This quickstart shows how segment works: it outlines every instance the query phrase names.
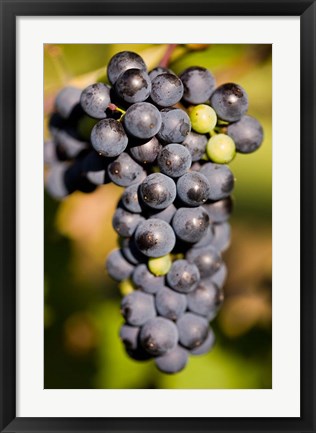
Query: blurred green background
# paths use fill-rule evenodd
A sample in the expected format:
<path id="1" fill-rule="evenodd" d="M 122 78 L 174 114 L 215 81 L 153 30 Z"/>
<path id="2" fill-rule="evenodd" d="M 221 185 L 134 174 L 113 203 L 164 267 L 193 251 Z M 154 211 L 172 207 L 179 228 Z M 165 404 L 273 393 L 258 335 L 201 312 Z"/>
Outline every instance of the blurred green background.
<path id="1" fill-rule="evenodd" d="M 259 119 L 264 128 L 265 138 L 262 147 L 253 154 L 245 155 L 239 154 L 230 165 L 237 179 L 233 195 L 235 204 L 232 219 L 232 244 L 223 257 L 228 266 L 229 275 L 225 287 L 225 302 L 217 318 L 212 323 L 217 339 L 217 344 L 211 353 L 198 357 L 191 357 L 184 371 L 172 376 L 161 374 L 151 362 L 136 362 L 126 356 L 118 335 L 122 319 L 120 313 L 120 295 L 115 284 L 104 272 L 105 257 L 116 245 L 116 234 L 111 226 L 111 218 L 122 189 L 114 185 L 104 185 L 91 194 L 74 193 L 62 202 L 55 202 L 45 192 L 45 255 L 44 260 L 45 282 L 44 388 L 229 388 L 272 388 L 272 382 L 272 140 L 272 74 L 271 45 L 208 45 L 188 44 L 178 46 L 173 53 L 169 67 L 177 73 L 190 66 L 199 65 L 208 68 L 215 76 L 218 84 L 235 81 L 246 89 L 250 100 L 249 113 Z M 112 55 L 125 49 L 138 52 L 143 57 L 149 69 L 158 65 L 166 50 L 166 45 L 131 44 L 121 45 L 50 45 L 44 45 L 44 88 L 45 134 L 47 139 L 47 120 L 53 109 L 54 98 L 63 85 L 73 84 L 83 88 L 106 76 L 105 67 Z"/>

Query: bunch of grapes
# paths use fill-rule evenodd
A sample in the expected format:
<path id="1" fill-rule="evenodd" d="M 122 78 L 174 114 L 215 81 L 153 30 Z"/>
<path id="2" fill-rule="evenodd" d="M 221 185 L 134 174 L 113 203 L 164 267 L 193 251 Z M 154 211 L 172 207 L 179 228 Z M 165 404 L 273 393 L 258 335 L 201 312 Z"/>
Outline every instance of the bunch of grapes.
<path id="1" fill-rule="evenodd" d="M 82 90 L 70 87 L 64 88 L 58 95 L 55 102 L 55 111 L 50 120 L 51 141 L 45 144 L 45 162 L 51 165 L 45 187 L 53 197 L 62 198 L 76 190 L 91 192 L 98 186 L 111 182 L 124 188 L 113 218 L 113 226 L 119 237 L 119 248 L 111 252 L 106 261 L 106 268 L 110 276 L 118 282 L 122 295 L 121 312 L 125 321 L 120 330 L 120 335 L 128 356 L 139 361 L 154 358 L 157 368 L 166 373 L 180 372 L 187 363 L 189 354 L 196 355 L 207 353 L 214 346 L 215 336 L 209 324 L 215 317 L 224 299 L 223 291 L 227 270 L 221 254 L 230 244 L 230 227 L 228 220 L 232 210 L 231 194 L 234 186 L 234 176 L 227 165 L 237 153 L 250 153 L 259 148 L 263 139 L 263 131 L 259 122 L 247 114 L 248 98 L 244 89 L 236 83 L 229 83 L 216 87 L 214 76 L 206 68 L 195 66 L 187 69 L 179 76 L 169 69 L 159 66 L 148 73 L 144 60 L 136 53 L 125 51 L 112 56 L 107 68 L 108 80 L 111 86 L 98 82 Z"/>

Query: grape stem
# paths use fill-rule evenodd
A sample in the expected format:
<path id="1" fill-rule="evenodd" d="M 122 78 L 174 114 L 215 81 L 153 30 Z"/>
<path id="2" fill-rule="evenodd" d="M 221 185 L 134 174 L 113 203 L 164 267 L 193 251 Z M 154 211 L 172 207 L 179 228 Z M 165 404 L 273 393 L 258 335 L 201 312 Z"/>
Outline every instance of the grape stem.
<path id="1" fill-rule="evenodd" d="M 168 44 L 166 51 L 159 64 L 160 67 L 164 67 L 167 68 L 169 64 L 171 57 L 174 51 L 177 46 L 177 44 Z"/>
<path id="2" fill-rule="evenodd" d="M 229 125 L 229 122 L 222 120 L 218 119 L 217 123 L 219 123 L 217 124 L 221 126 L 225 126 Z"/>
<path id="3" fill-rule="evenodd" d="M 119 120 L 120 121 L 125 114 L 127 112 L 125 111 L 114 104 L 112 103 L 111 102 L 108 106 L 108 108 L 112 111 L 116 111 L 122 113 L 122 114 Z"/>
<path id="4" fill-rule="evenodd" d="M 226 126 L 222 126 L 218 125 L 219 126 L 215 126 L 214 131 L 216 133 L 225 133 L 227 132 L 227 128 Z"/>

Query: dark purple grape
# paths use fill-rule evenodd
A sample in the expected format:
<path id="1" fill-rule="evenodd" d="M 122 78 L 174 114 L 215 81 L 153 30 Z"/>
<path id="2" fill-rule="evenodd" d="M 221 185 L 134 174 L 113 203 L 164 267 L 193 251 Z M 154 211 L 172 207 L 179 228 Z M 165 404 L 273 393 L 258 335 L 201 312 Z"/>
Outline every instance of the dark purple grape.
<path id="1" fill-rule="evenodd" d="M 123 255 L 129 262 L 135 266 L 136 266 L 142 263 L 147 263 L 148 258 L 140 252 L 136 245 L 135 241 L 134 236 L 128 238 L 126 237 L 120 237 L 118 240 L 119 245 L 121 249 L 121 251 Z"/>
<path id="2" fill-rule="evenodd" d="M 101 156 L 93 150 L 83 157 L 82 162 L 82 172 L 87 178 L 91 182 L 96 185 L 100 185 L 106 183 L 107 183 L 107 168 L 109 163 L 109 159 L 108 159 L 103 156 Z"/>
<path id="3" fill-rule="evenodd" d="M 164 285 L 164 276 L 155 276 L 150 272 L 145 264 L 140 264 L 134 270 L 132 278 L 134 283 L 138 288 L 147 293 L 154 294 L 158 292 Z"/>
<path id="4" fill-rule="evenodd" d="M 235 122 L 241 119 L 242 116 L 247 112 L 248 108 L 248 97 L 244 89 L 240 86 L 234 83 L 227 83 L 218 87 L 214 92 L 211 97 L 210 101 L 211 105 L 220 119 L 230 122 Z"/>
<path id="5" fill-rule="evenodd" d="M 213 229 L 214 235 L 212 240 L 211 243 L 218 251 L 223 252 L 227 250 L 230 244 L 231 232 L 231 228 L 229 222 L 225 222 L 220 224 L 215 224 L 213 225 Z"/>
<path id="6" fill-rule="evenodd" d="M 57 163 L 51 166 L 51 168 L 45 181 L 45 186 L 47 191 L 50 196 L 57 200 L 60 200 L 66 197 L 70 193 L 67 188 L 65 182 L 65 173 L 70 164 L 64 162 L 62 163 Z"/>
<path id="7" fill-rule="evenodd" d="M 148 176 L 145 179 L 139 186 L 139 193 L 141 198 L 143 202 L 151 208 L 160 210 L 166 208 L 173 203 L 176 197 L 176 186 L 173 180 L 163 174 L 159 173 L 153 173 Z"/>
<path id="8" fill-rule="evenodd" d="M 253 152 L 258 149 L 261 145 L 263 140 L 263 129 L 261 125 L 258 120 L 250 116 L 244 115 L 239 121 L 228 126 L 227 130 L 227 134 L 234 140 L 236 146 L 236 150 L 241 153 L 245 153 L 245 154 Z"/>
<path id="9" fill-rule="evenodd" d="M 177 237 L 176 238 L 176 244 L 172 253 L 176 255 L 179 255 L 179 257 L 183 257 L 188 250 L 191 249 L 194 244 L 186 242 Z"/>
<path id="10" fill-rule="evenodd" d="M 196 208 L 179 208 L 176 212 L 173 218 L 172 222 L 172 226 L 178 238 L 186 242 L 194 243 L 199 241 L 204 236 L 207 231 L 209 224 L 209 218 L 207 213 L 201 206 Z"/>
<path id="11" fill-rule="evenodd" d="M 211 202 L 211 201 L 204 204 L 203 207 L 207 212 L 209 216 L 211 223 L 215 223 L 214 224 L 226 222 L 229 218 L 232 212 L 233 208 L 233 202 L 231 197 L 228 197 L 221 200 Z"/>
<path id="12" fill-rule="evenodd" d="M 48 126 L 49 130 L 49 131 L 54 138 L 54 136 L 55 132 L 59 130 L 64 129 L 68 126 L 69 128 L 69 121 L 68 119 L 64 119 L 59 113 L 55 112 L 54 113 L 53 112 L 49 118 Z"/>
<path id="13" fill-rule="evenodd" d="M 125 324 L 121 326 L 120 333 L 120 337 L 124 345 L 127 350 L 137 350 L 138 346 L 138 335 L 139 337 L 140 328 L 138 327 L 132 326 Z"/>
<path id="14" fill-rule="evenodd" d="M 108 169 L 108 174 L 113 183 L 120 186 L 124 186 L 124 187 L 142 182 L 145 177 L 146 177 L 146 173 L 143 168 L 132 159 L 127 153 L 123 152 L 114 161 L 109 164 Z"/>
<path id="15" fill-rule="evenodd" d="M 66 119 L 70 116 L 74 109 L 80 102 L 81 90 L 75 87 L 69 86 L 62 89 L 57 95 L 55 101 L 55 108 L 58 113 L 62 118 Z"/>
<path id="16" fill-rule="evenodd" d="M 83 156 L 81 164 L 82 164 L 82 169 L 83 173 L 93 172 L 97 172 L 106 169 L 110 160 L 98 154 L 98 153 L 93 150 L 90 151 L 90 152 Z"/>
<path id="17" fill-rule="evenodd" d="M 228 197 L 231 193 L 234 187 L 234 177 L 232 172 L 227 165 L 211 163 L 212 162 L 204 164 L 201 168 L 200 173 L 204 175 L 207 179 L 210 185 L 209 200 L 219 200 Z"/>
<path id="18" fill-rule="evenodd" d="M 187 305 L 187 300 L 185 295 L 178 293 L 173 290 L 166 287 L 162 287 L 157 291 L 155 298 L 155 302 L 156 308 L 160 316 L 162 316 L 171 320 L 177 320 L 185 312 Z"/>
<path id="19" fill-rule="evenodd" d="M 155 363 L 158 369 L 164 373 L 171 374 L 177 373 L 184 369 L 188 361 L 188 353 L 185 349 L 180 346 L 176 346 L 175 348 L 169 351 L 165 354 L 161 356 L 155 358 Z"/>
<path id="20" fill-rule="evenodd" d="M 196 289 L 187 295 L 188 305 L 188 309 L 192 312 L 202 316 L 207 316 L 212 311 L 217 312 L 221 305 L 223 300 L 223 294 L 221 289 L 220 289 L 208 279 L 204 279 L 206 280 L 201 280 Z"/>
<path id="21" fill-rule="evenodd" d="M 205 153 L 208 140 L 207 136 L 203 134 L 199 134 L 195 132 L 191 131 L 182 143 L 182 145 L 186 147 L 189 152 L 190 152 L 192 161 L 199 161 Z"/>
<path id="22" fill-rule="evenodd" d="M 140 344 L 140 342 L 138 342 L 138 346 L 135 350 L 131 349 L 127 349 L 125 346 L 126 355 L 127 354 L 129 358 L 133 359 L 135 361 L 142 362 L 147 361 L 152 359 L 152 356 L 147 352 L 146 352 Z"/>
<path id="23" fill-rule="evenodd" d="M 108 119 L 104 119 L 98 122 L 93 128 L 91 134 L 91 141 L 92 145 L 97 152 L 101 155 L 109 157 L 114 157 L 119 155 L 126 149 L 128 142 L 127 134 L 126 136 L 124 129 L 119 121 L 110 118 Z"/>
<path id="24" fill-rule="evenodd" d="M 171 321 L 167 319 L 160 317 L 156 317 L 146 322 L 142 328 L 140 332 L 140 340 L 143 347 L 147 352 L 154 356 L 162 355 L 176 347 L 178 340 L 178 331 L 176 325 Z"/>
<path id="25" fill-rule="evenodd" d="M 169 73 L 165 73 L 157 76 L 152 80 L 152 89 L 150 94 L 152 101 L 156 104 L 161 107 L 169 107 L 179 102 L 183 95 L 183 85 L 181 81 L 175 74 Z"/>
<path id="26" fill-rule="evenodd" d="M 65 164 L 66 163 L 59 163 L 54 165 L 49 172 L 46 181 L 46 187 L 51 196 L 55 198 L 60 199 L 67 195 L 72 193 L 76 191 L 81 177 L 81 166 L 79 161 L 75 160 L 74 162 Z M 58 197 L 58 193 L 66 195 Z"/>
<path id="27" fill-rule="evenodd" d="M 227 278 L 227 268 L 224 262 L 223 261 L 221 265 L 219 268 L 211 277 L 211 281 L 215 284 L 220 288 L 222 288 L 224 285 Z"/>
<path id="28" fill-rule="evenodd" d="M 212 74 L 206 69 L 198 66 L 194 66 L 186 69 L 180 76 L 181 79 L 184 86 L 184 92 L 183 99 L 190 104 L 198 105 L 205 102 L 209 99 L 213 92 L 215 88 L 215 80 Z"/>
<path id="29" fill-rule="evenodd" d="M 49 140 L 44 142 L 44 163 L 48 165 L 52 165 L 59 162 L 59 159 L 57 154 L 56 145 L 54 140 Z"/>
<path id="30" fill-rule="evenodd" d="M 200 160 L 198 163 L 197 161 L 192 163 L 190 170 L 191 171 L 198 172 L 201 168 L 203 166 L 202 162 L 204 161 Z"/>
<path id="31" fill-rule="evenodd" d="M 122 253 L 119 249 L 115 249 L 108 256 L 106 262 L 106 269 L 108 273 L 113 279 L 117 281 L 121 281 L 128 278 L 132 273 L 135 267 L 129 263 L 124 257 Z"/>
<path id="32" fill-rule="evenodd" d="M 127 322 L 129 324 L 133 326 L 142 326 L 151 319 L 153 319 L 156 315 L 154 300 L 154 296 L 138 291 L 134 291 L 123 298 L 121 304 L 121 313 Z"/>
<path id="33" fill-rule="evenodd" d="M 144 221 L 144 217 L 138 214 L 132 213 L 127 211 L 121 207 L 118 207 L 115 212 L 112 219 L 112 224 L 114 229 L 120 236 L 124 237 L 128 237 L 132 236 L 140 222 Z"/>
<path id="34" fill-rule="evenodd" d="M 114 85 L 120 75 L 127 70 L 136 68 L 141 70 L 146 71 L 146 66 L 143 59 L 136 53 L 128 51 L 124 51 L 118 53 L 111 58 L 107 68 L 107 74 L 110 84 Z"/>
<path id="35" fill-rule="evenodd" d="M 105 112 L 108 107 L 110 103 L 110 88 L 101 82 L 90 85 L 82 91 L 80 99 L 80 103 L 82 108 L 87 114 L 93 118 L 98 119 L 103 119 L 107 117 Z"/>
<path id="36" fill-rule="evenodd" d="M 172 108 L 166 108 L 160 111 L 162 120 L 161 127 L 158 134 L 158 138 L 165 143 L 182 143 L 190 132 L 191 130 L 191 123 L 189 117 L 186 112 L 180 109 Z"/>
<path id="37" fill-rule="evenodd" d="M 140 263 L 148 262 L 147 261 L 147 257 L 142 254 L 138 249 L 136 246 L 135 242 L 134 237 L 129 237 L 131 238 L 121 238 L 120 241 L 120 245 L 122 253 L 127 260 L 132 264 L 136 266 Z"/>
<path id="38" fill-rule="evenodd" d="M 179 178 L 177 184 L 177 192 L 179 197 L 185 205 L 194 206 L 198 206 L 205 203 L 209 197 L 211 188 L 207 178 L 203 174 L 196 172 L 188 172 Z"/>
<path id="39" fill-rule="evenodd" d="M 139 224 L 136 230 L 135 237 L 136 244 L 139 250 L 144 254 L 149 257 L 161 257 L 171 252 L 175 244 L 175 235 L 173 230 L 169 224 L 162 220 L 158 219 L 149 219 Z"/>
<path id="40" fill-rule="evenodd" d="M 203 237 L 199 241 L 192 245 L 192 248 L 199 248 L 208 246 L 212 244 L 212 242 L 214 235 L 213 230 L 213 226 L 209 224 L 209 225 Z"/>
<path id="41" fill-rule="evenodd" d="M 179 177 L 186 173 L 190 167 L 192 162 L 190 153 L 185 147 L 180 144 L 173 143 L 163 147 L 159 154 L 157 159 L 158 165 L 162 173 L 166 174 L 168 176 L 175 178 Z"/>
<path id="42" fill-rule="evenodd" d="M 147 139 L 151 138 L 158 133 L 161 127 L 161 121 L 162 123 L 161 115 L 157 108 L 152 104 L 145 102 L 140 102 L 132 105 L 128 108 L 123 118 L 124 127 L 128 134 L 130 134 L 135 137 L 143 139 Z"/>
<path id="43" fill-rule="evenodd" d="M 140 213 L 142 212 L 142 208 L 139 201 L 138 194 L 139 184 L 134 184 L 129 186 L 124 190 L 124 191 L 122 195 L 122 203 L 127 210 L 133 213 Z"/>
<path id="44" fill-rule="evenodd" d="M 156 137 L 152 137 L 149 141 L 142 143 L 137 144 L 131 143 L 130 144 L 129 150 L 134 159 L 138 162 L 144 165 L 154 163 L 158 155 L 162 148 L 162 146 Z"/>
<path id="45" fill-rule="evenodd" d="M 161 219 L 168 223 L 170 223 L 177 209 L 174 205 L 173 203 L 166 208 L 160 211 L 156 211 L 156 213 L 153 209 L 151 213 L 149 213 L 148 218 L 157 219 Z"/>
<path id="46" fill-rule="evenodd" d="M 197 286 L 200 280 L 200 274 L 198 269 L 196 265 L 190 263 L 186 260 L 177 260 L 173 262 L 173 263 L 171 268 L 166 277 L 169 286 L 173 289 L 181 293 L 185 293 L 186 294 L 193 291 Z"/>
<path id="47" fill-rule="evenodd" d="M 120 75 L 115 84 L 115 89 L 120 98 L 129 103 L 135 103 L 144 101 L 150 96 L 152 86 L 151 81 L 146 71 L 138 69 L 128 69 Z"/>
<path id="48" fill-rule="evenodd" d="M 86 177 L 89 181 L 90 182 L 95 185 L 102 185 L 108 183 L 108 179 L 107 172 L 106 170 L 103 170 L 94 172 L 93 171 L 86 173 Z"/>
<path id="49" fill-rule="evenodd" d="M 126 349 L 126 352 L 128 356 L 132 359 L 136 361 L 140 361 L 141 362 L 150 360 L 152 357 L 149 353 L 144 350 L 142 346 L 140 346 L 140 342 L 136 350 L 128 349 Z"/>
<path id="50" fill-rule="evenodd" d="M 65 172 L 64 179 L 65 185 L 68 191 L 71 193 L 75 191 L 80 191 L 86 193 L 91 193 L 96 189 L 96 185 L 90 182 L 87 178 L 82 171 L 82 162 L 81 158 L 75 160 L 69 166 Z"/>
<path id="51" fill-rule="evenodd" d="M 205 341 L 198 347 L 190 351 L 190 354 L 195 355 L 202 355 L 208 353 L 213 347 L 215 343 L 215 336 L 213 330 L 210 328 L 209 327 L 208 335 Z"/>
<path id="52" fill-rule="evenodd" d="M 206 339 L 208 335 L 208 330 L 209 328 L 207 320 L 204 318 L 195 314 L 188 312 L 181 316 L 177 322 L 177 326 L 179 335 L 179 342 L 185 347 L 189 349 L 193 349 L 201 346 Z"/>
<path id="53" fill-rule="evenodd" d="M 215 319 L 224 301 L 224 292 L 222 287 L 220 288 L 215 284 L 216 290 L 217 288 L 216 301 L 216 306 L 213 308 L 211 308 L 206 317 L 209 322 Z"/>
<path id="54" fill-rule="evenodd" d="M 193 248 L 186 253 L 186 259 L 191 263 L 195 264 L 199 270 L 201 279 L 207 278 L 213 275 L 220 268 L 222 261 L 220 253 L 215 249 L 211 246 L 207 247 Z"/>
<path id="55" fill-rule="evenodd" d="M 158 75 L 169 73 L 167 74 L 173 74 L 173 73 L 170 69 L 163 67 L 159 67 L 159 66 L 153 69 L 149 72 L 149 76 L 152 82 Z"/>
<path id="56" fill-rule="evenodd" d="M 53 134 L 52 134 L 55 141 L 58 158 L 62 160 L 70 160 L 75 158 L 81 154 L 81 153 L 89 148 L 89 144 L 86 142 L 79 139 L 77 134 L 75 130 L 68 127 L 64 129 L 54 130 Z"/>

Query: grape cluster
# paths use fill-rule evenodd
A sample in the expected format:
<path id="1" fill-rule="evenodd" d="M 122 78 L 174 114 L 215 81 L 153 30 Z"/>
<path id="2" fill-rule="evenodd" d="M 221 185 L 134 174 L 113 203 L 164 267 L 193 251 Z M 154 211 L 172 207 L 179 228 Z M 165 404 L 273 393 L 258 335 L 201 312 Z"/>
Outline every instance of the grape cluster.
<path id="1" fill-rule="evenodd" d="M 51 166 L 45 186 L 52 197 L 61 198 L 76 190 L 90 192 L 100 185 L 111 182 L 124 188 L 113 218 L 113 226 L 119 237 L 119 248 L 111 252 L 106 261 L 107 273 L 118 282 L 122 295 L 121 312 L 125 322 L 120 329 L 120 336 L 128 355 L 135 360 L 154 358 L 157 368 L 166 373 L 176 373 L 185 367 L 189 354 L 198 355 L 208 352 L 214 346 L 215 336 L 209 324 L 215 317 L 223 302 L 223 286 L 228 272 L 221 256 L 230 244 L 230 226 L 228 222 L 233 203 L 231 196 L 234 186 L 234 176 L 227 164 L 235 157 L 236 152 L 249 153 L 259 148 L 263 139 L 263 130 L 259 122 L 247 114 L 248 98 L 244 89 L 236 83 L 227 83 L 217 87 L 213 76 L 207 69 L 198 66 L 188 68 L 179 76 L 169 69 L 159 66 L 148 73 L 144 60 L 136 53 L 125 51 L 114 55 L 106 68 L 110 86 L 99 82 L 82 89 L 66 87 L 58 94 L 49 126 L 52 140 L 45 144 L 45 161 Z"/>

